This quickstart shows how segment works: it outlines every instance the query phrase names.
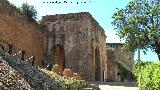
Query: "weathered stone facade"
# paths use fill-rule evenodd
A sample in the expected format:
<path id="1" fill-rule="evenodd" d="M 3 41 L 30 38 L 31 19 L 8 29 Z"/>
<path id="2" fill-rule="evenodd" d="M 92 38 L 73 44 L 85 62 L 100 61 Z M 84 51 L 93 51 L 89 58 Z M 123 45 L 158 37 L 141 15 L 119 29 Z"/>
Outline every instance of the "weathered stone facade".
<path id="1" fill-rule="evenodd" d="M 99 81 L 104 79 L 105 66 L 106 56 L 106 51 L 105 40 L 106 38 L 105 33 L 103 29 L 94 19 L 89 13 L 72 13 L 68 14 L 54 15 L 45 16 L 42 18 L 41 23 L 46 26 L 46 28 L 44 40 L 44 60 L 46 60 L 46 63 L 50 63 L 57 64 L 63 68 L 61 69 L 67 68 L 71 69 L 74 72 L 79 72 L 82 78 L 82 79 L 89 80 L 95 80 Z"/>
<path id="2" fill-rule="evenodd" d="M 6 0 L 0 0 L 0 33 L 0 39 L 4 40 L 10 43 L 12 43 L 16 46 L 19 47 L 17 51 L 21 50 L 25 50 L 26 55 L 29 55 L 25 57 L 28 58 L 32 56 L 35 56 L 36 62 L 37 65 L 42 66 L 41 64 L 43 59 L 43 33 L 38 30 L 36 22 L 32 22 L 28 20 L 26 16 L 21 13 L 15 6 L 11 4 Z"/>
<path id="3" fill-rule="evenodd" d="M 119 63 L 123 64 L 126 69 L 130 71 L 131 71 L 132 68 L 134 63 L 134 52 L 125 51 L 123 48 L 123 45 L 125 44 L 121 43 L 107 43 L 107 49 L 106 53 L 107 59 L 107 71 L 106 69 L 107 73 L 106 78 L 108 81 L 122 81 L 126 80 L 131 81 L 132 79 L 132 74 L 128 72 L 129 74 L 122 78 L 121 75 L 122 73 L 120 72 L 122 72 L 118 63 Z"/>
<path id="4" fill-rule="evenodd" d="M 65 68 L 70 68 L 73 72 L 77 72 L 81 74 L 82 79 L 88 80 L 92 80 L 101 81 L 105 79 L 107 74 L 106 55 L 106 47 L 105 40 L 106 38 L 105 33 L 103 29 L 89 13 L 75 13 L 56 15 L 48 15 L 43 17 L 41 21 L 42 26 L 43 25 L 47 27 L 42 30 L 39 30 L 38 26 L 37 28 L 37 23 L 28 21 L 27 17 L 20 12 L 16 7 L 12 5 L 6 0 L 0 0 L 0 31 L 2 34 L 0 38 L 19 47 L 24 50 L 25 50 L 26 54 L 30 56 L 35 56 L 37 66 L 42 66 L 43 61 L 45 61 L 44 65 L 53 64 L 57 64 L 61 67 L 61 71 Z"/>
<path id="5" fill-rule="evenodd" d="M 124 43 L 107 43 L 107 47 L 108 46 L 114 49 L 115 49 L 115 53 L 116 55 L 115 60 L 119 60 L 123 62 L 128 68 L 132 69 L 132 68 L 134 64 L 134 52 L 127 51 L 123 49 Z"/>
<path id="6" fill-rule="evenodd" d="M 115 49 L 113 48 L 108 48 L 108 46 L 106 52 L 107 60 L 107 64 L 106 62 L 107 66 L 107 68 L 106 72 L 107 70 L 106 81 L 120 81 L 120 75 L 117 73 L 120 73 L 120 71 L 117 64 L 116 63 L 116 56 Z"/>
<path id="7" fill-rule="evenodd" d="M 38 24 L 35 22 L 30 22 L 25 15 L 22 14 L 15 6 L 10 4 L 7 0 L 0 0 L 0 32 L 1 34 L 0 39 L 2 39 L 17 46 L 21 49 L 25 51 L 28 56 L 25 57 L 28 58 L 35 55 L 36 64 L 41 67 L 43 63 L 46 66 L 50 64 L 58 64 L 61 68 L 62 72 L 64 68 L 68 68 L 75 72 L 79 73 L 83 79 L 90 81 L 101 81 L 105 79 L 109 79 L 115 81 L 120 81 L 118 73 L 120 72 L 118 67 L 113 60 L 120 60 L 124 63 L 130 68 L 132 68 L 134 61 L 134 56 L 133 52 L 125 52 L 121 53 L 123 57 L 119 57 L 119 53 L 117 53 L 119 49 L 124 45 L 122 44 L 107 43 L 107 45 L 115 49 L 115 56 L 109 55 L 109 51 L 106 52 L 106 45 L 105 41 L 106 37 L 103 29 L 90 14 L 86 12 L 80 13 L 61 14 L 57 15 L 49 15 L 42 17 L 41 24 L 46 28 L 38 28 Z"/>

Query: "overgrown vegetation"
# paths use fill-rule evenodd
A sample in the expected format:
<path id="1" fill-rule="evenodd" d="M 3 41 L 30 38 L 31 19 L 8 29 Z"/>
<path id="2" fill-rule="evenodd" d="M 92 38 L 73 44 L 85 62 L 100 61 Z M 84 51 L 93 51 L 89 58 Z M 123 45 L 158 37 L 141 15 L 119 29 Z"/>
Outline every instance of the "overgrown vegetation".
<path id="1" fill-rule="evenodd" d="M 127 78 L 132 78 L 133 80 L 133 77 L 131 69 L 126 66 L 125 64 L 120 61 L 116 61 L 117 66 L 118 65 L 120 72 L 121 81 L 123 81 Z"/>
<path id="2" fill-rule="evenodd" d="M 59 85 L 58 90 L 79 90 L 83 87 L 86 87 L 87 86 L 87 82 L 84 80 L 79 80 L 77 79 L 64 76 L 61 76 L 56 73 L 57 72 L 47 70 L 45 69 L 41 69 L 44 73 L 50 77 L 55 79 L 58 84 Z"/>
<path id="3" fill-rule="evenodd" d="M 10 3 L 10 6 L 13 8 L 18 8 L 12 3 Z"/>
<path id="4" fill-rule="evenodd" d="M 126 79 L 132 79 L 131 82 L 133 80 L 134 76 L 132 73 L 131 68 L 129 68 L 127 64 L 124 63 L 124 62 L 126 58 L 126 57 L 123 56 L 126 54 L 125 51 L 126 53 L 125 49 L 126 51 L 125 47 L 121 47 L 121 48 L 115 50 L 114 48 L 107 47 L 107 52 L 108 56 L 107 54 L 108 57 L 107 57 L 110 62 L 112 62 L 113 65 L 118 65 L 119 71 L 120 71 L 119 74 L 121 78 L 121 81 L 124 81 Z M 128 57 L 128 62 L 131 61 L 130 57 L 129 59 Z"/>
<path id="5" fill-rule="evenodd" d="M 135 74 L 137 81 L 138 86 L 140 90 L 160 90 L 160 62 L 155 63 L 151 62 L 147 62 L 149 61 L 145 62 L 140 61 L 138 62 L 134 65 L 133 72 Z"/>
<path id="6" fill-rule="evenodd" d="M 26 3 L 23 3 L 21 7 L 20 6 L 20 10 L 23 14 L 27 16 L 29 20 L 36 20 L 37 18 L 37 12 L 34 6 L 30 5 Z"/>
<path id="7" fill-rule="evenodd" d="M 26 16 L 26 20 L 27 19 L 30 21 L 35 21 L 36 23 L 37 30 L 41 30 L 41 29 L 45 28 L 45 26 L 39 23 L 41 22 L 36 20 L 37 18 L 37 11 L 33 5 L 28 5 L 30 4 L 24 3 L 20 6 L 22 7 L 17 8 L 13 3 L 10 3 L 10 7 L 17 9 L 17 11 L 21 14 Z"/>

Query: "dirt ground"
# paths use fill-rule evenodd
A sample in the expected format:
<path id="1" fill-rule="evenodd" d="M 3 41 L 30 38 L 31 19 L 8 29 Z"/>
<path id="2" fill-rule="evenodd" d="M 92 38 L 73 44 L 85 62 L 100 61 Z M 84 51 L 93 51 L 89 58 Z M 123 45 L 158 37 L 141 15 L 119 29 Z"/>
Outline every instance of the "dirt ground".
<path id="1" fill-rule="evenodd" d="M 90 82 L 93 84 L 98 84 L 101 89 L 102 90 L 138 90 L 138 88 L 136 87 L 134 82 Z"/>

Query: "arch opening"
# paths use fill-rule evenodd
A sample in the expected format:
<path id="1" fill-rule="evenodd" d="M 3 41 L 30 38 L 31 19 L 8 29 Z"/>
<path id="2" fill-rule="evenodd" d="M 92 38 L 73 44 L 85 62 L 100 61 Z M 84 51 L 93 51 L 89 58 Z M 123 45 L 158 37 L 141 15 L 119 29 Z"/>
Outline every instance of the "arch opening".
<path id="1" fill-rule="evenodd" d="M 57 64 L 59 67 L 60 73 L 61 71 L 62 73 L 65 68 L 65 51 L 63 46 L 61 45 L 56 45 L 55 46 L 54 45 L 52 49 L 53 55 L 52 59 L 53 57 L 52 61 L 53 59 L 53 64 Z"/>
<path id="2" fill-rule="evenodd" d="M 100 81 L 101 77 L 101 71 L 100 58 L 100 52 L 98 48 L 96 48 L 95 51 L 95 81 Z"/>

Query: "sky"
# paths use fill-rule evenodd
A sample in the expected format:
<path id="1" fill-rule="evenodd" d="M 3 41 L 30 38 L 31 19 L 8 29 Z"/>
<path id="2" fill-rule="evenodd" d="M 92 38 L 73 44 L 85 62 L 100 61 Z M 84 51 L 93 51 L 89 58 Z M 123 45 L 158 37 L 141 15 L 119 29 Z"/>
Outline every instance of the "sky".
<path id="1" fill-rule="evenodd" d="M 22 3 L 26 3 L 26 1 L 29 5 L 33 5 L 36 9 L 38 13 L 38 19 L 40 20 L 42 16 L 48 15 L 63 14 L 70 13 L 85 12 L 89 12 L 93 17 L 103 28 L 104 29 L 107 36 L 106 42 L 109 43 L 122 43 L 126 42 L 124 40 L 120 40 L 118 36 L 116 34 L 116 30 L 115 32 L 114 28 L 111 23 L 113 20 L 112 18 L 113 14 L 118 10 L 115 8 L 119 8 L 120 9 L 125 7 L 131 0 L 8 0 L 10 2 L 14 4 L 18 7 L 21 6 Z M 141 49 L 141 60 L 146 61 L 158 61 L 158 58 L 156 54 L 150 50 L 147 53 L 147 55 L 144 55 Z M 135 60 L 137 60 L 137 52 L 135 52 Z M 56 1 L 61 2 L 63 2 L 59 4 L 57 3 L 50 3 L 51 2 L 57 2 Z M 64 3 L 64 1 L 68 2 L 66 3 Z M 49 3 L 47 3 L 48 1 Z M 77 3 L 78 1 L 78 5 Z"/>

